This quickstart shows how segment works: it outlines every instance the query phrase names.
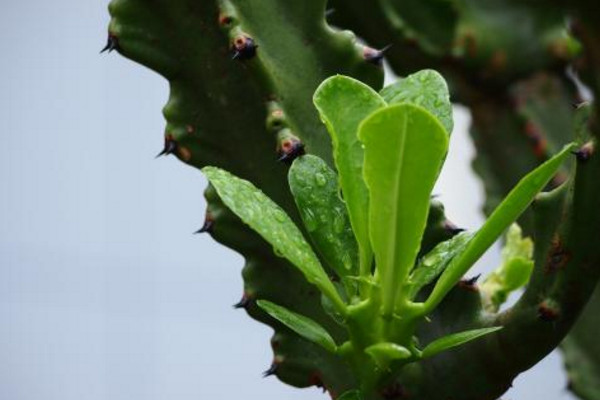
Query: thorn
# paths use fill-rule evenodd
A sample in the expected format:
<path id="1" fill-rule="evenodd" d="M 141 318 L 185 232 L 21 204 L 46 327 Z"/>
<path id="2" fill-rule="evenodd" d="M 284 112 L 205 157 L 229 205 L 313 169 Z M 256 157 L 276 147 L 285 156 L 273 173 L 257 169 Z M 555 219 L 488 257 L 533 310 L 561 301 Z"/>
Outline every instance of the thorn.
<path id="1" fill-rule="evenodd" d="M 205 221 L 202 227 L 198 230 L 193 233 L 195 234 L 208 233 L 212 233 L 215 222 L 213 218 L 209 215 L 207 214 L 205 218 Z"/>
<path id="2" fill-rule="evenodd" d="M 105 52 L 111 53 L 113 50 L 118 50 L 119 48 L 118 38 L 114 35 L 113 34 L 109 34 L 108 36 L 107 43 L 104 48 L 100 51 L 100 55 L 101 54 Z"/>
<path id="3" fill-rule="evenodd" d="M 248 36 L 244 35 L 239 35 L 233 40 L 232 51 L 233 52 L 232 59 L 235 60 L 247 60 L 252 58 L 256 55 L 256 51 L 258 47 L 255 43 L 253 39 Z"/>
<path id="4" fill-rule="evenodd" d="M 590 141 L 582 146 L 578 150 L 572 151 L 572 154 L 574 154 L 579 162 L 584 163 L 588 161 L 592 156 L 594 152 L 594 146 L 593 142 Z"/>
<path id="5" fill-rule="evenodd" d="M 156 158 L 160 157 L 164 155 L 169 155 L 175 153 L 177 150 L 178 146 L 176 142 L 169 133 L 165 137 L 165 141 L 163 150 L 159 153 L 157 154 Z"/>
<path id="6" fill-rule="evenodd" d="M 363 50 L 363 58 L 368 62 L 381 67 L 385 52 L 393 45 L 390 44 L 379 50 L 375 49 L 365 46 Z"/>
<path id="7" fill-rule="evenodd" d="M 481 276 L 481 274 L 477 274 L 477 275 L 471 278 L 465 280 L 464 282 L 466 285 L 473 286 L 477 283 Z"/>
<path id="8" fill-rule="evenodd" d="M 305 150 L 304 145 L 300 140 L 296 139 L 288 139 L 282 142 L 280 152 L 280 156 L 278 161 L 286 163 L 291 163 L 295 159 L 300 156 L 305 154 Z"/>
<path id="9" fill-rule="evenodd" d="M 327 18 L 334 14 L 337 11 L 333 8 L 332 8 L 325 10 L 325 18 Z"/>
<path id="10" fill-rule="evenodd" d="M 233 305 L 233 308 L 238 309 L 247 309 L 249 305 L 250 305 L 252 301 L 250 297 L 245 294 L 244 294 L 239 302 Z"/>
<path id="11" fill-rule="evenodd" d="M 452 237 L 457 235 L 465 231 L 466 231 L 466 229 L 457 227 L 455 224 L 448 220 L 447 219 L 444 223 L 444 228 Z"/>
<path id="12" fill-rule="evenodd" d="M 276 374 L 278 366 L 276 366 L 278 365 L 274 363 L 269 367 L 270 368 L 262 373 L 263 378 L 267 378 L 268 377 Z"/>

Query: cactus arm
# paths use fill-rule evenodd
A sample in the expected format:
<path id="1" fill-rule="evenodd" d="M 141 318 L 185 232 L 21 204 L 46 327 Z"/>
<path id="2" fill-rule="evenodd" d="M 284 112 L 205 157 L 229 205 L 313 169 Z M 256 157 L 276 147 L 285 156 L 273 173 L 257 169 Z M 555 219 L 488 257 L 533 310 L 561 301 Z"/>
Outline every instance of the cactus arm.
<path id="1" fill-rule="evenodd" d="M 110 4 L 109 48 L 156 71 L 168 79 L 171 92 L 163 113 L 167 121 L 163 154 L 173 154 L 186 163 L 197 168 L 212 165 L 223 168 L 259 186 L 297 222 L 301 221 L 286 182 L 287 167 L 277 162 L 276 146 L 285 159 L 299 152 L 303 144 L 308 152 L 315 152 L 331 162 L 331 147 L 310 100 L 315 89 L 324 79 L 337 73 L 347 73 L 380 89 L 383 73 L 380 67 L 363 58 L 363 46 L 356 44 L 352 36 L 329 28 L 324 22 L 325 0 L 317 0 L 295 4 L 272 1 L 223 1 L 161 0 L 149 2 L 140 0 L 114 0 Z M 222 243 L 240 252 L 246 260 L 244 271 L 244 296 L 238 306 L 245 308 L 252 317 L 272 325 L 276 330 L 272 342 L 275 355 L 271 372 L 284 381 L 299 387 L 322 385 L 333 393 L 340 393 L 352 386 L 353 378 L 345 365 L 319 347 L 308 342 L 265 314 L 253 303 L 256 298 L 267 299 L 306 315 L 326 328 L 336 341 L 343 342 L 348 337 L 322 309 L 320 296 L 287 261 L 272 255 L 271 247 L 224 207 L 214 189 L 209 187 L 206 193 L 208 204 L 206 224 L 203 229 Z M 293 57 L 296 63 L 286 62 Z"/>

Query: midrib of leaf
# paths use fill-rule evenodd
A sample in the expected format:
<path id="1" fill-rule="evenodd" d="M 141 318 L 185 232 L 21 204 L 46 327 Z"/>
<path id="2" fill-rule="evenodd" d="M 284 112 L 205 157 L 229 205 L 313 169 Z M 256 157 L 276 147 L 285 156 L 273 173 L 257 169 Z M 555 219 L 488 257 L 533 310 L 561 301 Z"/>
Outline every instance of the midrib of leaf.
<path id="1" fill-rule="evenodd" d="M 383 296 L 384 300 L 383 309 L 384 315 L 391 315 L 394 305 L 396 295 L 395 282 L 397 282 L 396 275 L 400 275 L 400 266 L 396 266 L 397 254 L 397 246 L 394 246 L 397 240 L 398 232 L 398 225 L 396 225 L 393 232 L 393 236 L 390 241 L 393 250 L 390 255 L 386 268 L 388 277 L 383 276 Z M 406 134 L 407 129 L 408 115 L 405 115 L 402 126 L 402 138 L 400 145 L 396 174 L 393 193 L 396 200 L 399 199 L 400 185 L 403 169 L 403 165 L 405 146 L 407 137 Z M 394 207 L 393 212 L 393 220 L 398 221 L 398 207 Z"/>

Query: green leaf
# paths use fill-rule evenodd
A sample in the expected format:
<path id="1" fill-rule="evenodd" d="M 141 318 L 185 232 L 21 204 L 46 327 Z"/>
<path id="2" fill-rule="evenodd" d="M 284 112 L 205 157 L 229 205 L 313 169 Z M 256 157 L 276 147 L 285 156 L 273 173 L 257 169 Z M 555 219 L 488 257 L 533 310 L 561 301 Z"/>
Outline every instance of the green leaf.
<path id="1" fill-rule="evenodd" d="M 361 275 L 365 276 L 371 272 L 372 251 L 369 239 L 368 224 L 368 210 L 369 196 L 363 178 L 363 164 L 364 154 L 362 146 L 357 137 L 359 124 L 375 110 L 385 107 L 386 103 L 373 89 L 357 80 L 343 76 L 334 76 L 324 81 L 316 90 L 313 100 L 316 107 L 331 136 L 333 147 L 335 164 L 339 175 L 339 181 L 354 233 L 360 249 L 360 257 Z"/>
<path id="2" fill-rule="evenodd" d="M 370 238 L 374 252 L 383 295 L 383 314 L 392 315 L 397 289 L 406 279 L 415 262 L 426 223 L 429 209 L 430 195 L 442 165 L 448 146 L 448 136 L 444 129 L 432 115 L 423 108 L 410 104 L 398 104 L 375 112 L 362 123 L 359 130 L 359 136 L 365 147 L 364 177 L 370 193 L 369 222 Z"/>
<path id="3" fill-rule="evenodd" d="M 398 360 L 405 360 L 410 359 L 413 355 L 410 350 L 403 346 L 389 342 L 382 342 L 369 346 L 364 351 L 372 357 L 380 368 L 387 368 L 391 362 Z"/>
<path id="4" fill-rule="evenodd" d="M 345 306 L 333 285 L 310 246 L 305 240 L 302 234 L 290 218 L 282 209 L 263 193 L 248 181 L 239 178 L 221 169 L 209 166 L 201 169 L 215 188 L 223 203 L 244 222 L 259 234 L 272 245 L 275 253 L 285 258 L 298 268 L 304 275 L 307 281 L 317 286 L 335 304 L 339 311 L 345 310 Z"/>
<path id="5" fill-rule="evenodd" d="M 494 312 L 498 310 L 508 297 L 510 293 L 524 286 L 528 283 L 534 267 L 533 254 L 533 241 L 529 238 L 523 238 L 521 228 L 514 222 L 508 230 L 506 237 L 506 244 L 502 251 L 502 262 L 501 266 L 492 272 L 480 286 L 480 290 L 485 296 L 487 304 L 486 306 L 489 310 Z"/>
<path id="6" fill-rule="evenodd" d="M 432 250 L 422 258 L 411 274 L 408 281 L 408 299 L 413 300 L 422 288 L 435 280 L 447 267 L 457 254 L 461 253 L 472 238 L 474 234 L 467 232 L 463 232 L 448 240 L 440 243 Z"/>
<path id="7" fill-rule="evenodd" d="M 260 308 L 302 337 L 314 343 L 318 344 L 330 352 L 335 352 L 338 347 L 329 333 L 320 325 L 311 319 L 291 311 L 285 308 L 265 300 L 258 300 L 257 303 Z"/>
<path id="8" fill-rule="evenodd" d="M 448 87 L 443 77 L 436 70 L 421 70 L 384 88 L 380 93 L 386 102 L 390 104 L 403 103 L 409 103 L 418 105 L 426 109 L 434 115 L 439 120 L 446 130 L 448 134 L 452 134 L 453 126 L 452 106 L 450 99 Z"/>
<path id="9" fill-rule="evenodd" d="M 336 399 L 338 400 L 363 400 L 363 397 L 360 391 L 356 390 L 352 390 L 350 391 L 344 392 L 341 396 Z"/>
<path id="10" fill-rule="evenodd" d="M 558 170 L 575 145 L 571 144 L 564 147 L 562 151 L 527 175 L 520 181 L 494 211 L 483 225 L 477 232 L 460 255 L 456 256 L 437 282 L 430 296 L 425 303 L 424 312 L 429 313 L 440 303 L 445 296 L 471 267 L 514 221 L 523 213 L 539 192 L 543 189 Z"/>
<path id="11" fill-rule="evenodd" d="M 443 337 L 432 342 L 423 349 L 421 357 L 424 359 L 431 357 L 451 348 L 456 347 L 502 329 L 504 327 L 491 327 L 489 328 L 476 329 L 453 334 Z"/>
<path id="12" fill-rule="evenodd" d="M 314 245 L 328 265 L 336 272 L 339 277 L 344 278 L 358 273 L 358 246 L 351 228 L 344 202 L 339 197 L 337 174 L 321 158 L 311 155 L 306 155 L 296 159 L 290 168 L 288 176 L 289 184 L 305 226 Z"/>

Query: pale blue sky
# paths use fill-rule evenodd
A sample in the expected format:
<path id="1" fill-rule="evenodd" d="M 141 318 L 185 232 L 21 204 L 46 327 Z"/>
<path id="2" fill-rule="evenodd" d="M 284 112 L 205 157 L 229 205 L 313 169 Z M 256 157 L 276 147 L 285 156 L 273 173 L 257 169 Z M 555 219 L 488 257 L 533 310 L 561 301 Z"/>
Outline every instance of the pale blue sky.
<path id="1" fill-rule="evenodd" d="M 4 2 L 0 19 L 0 122 L 3 148 L 0 165 L 0 400 L 184 400 L 245 398 L 250 399 L 325 399 L 316 389 L 300 391 L 260 376 L 271 362 L 269 339 L 272 331 L 231 308 L 241 295 L 241 258 L 204 236 L 191 235 L 202 223 L 205 204 L 201 193 L 206 183 L 200 173 L 170 158 L 153 159 L 162 146 L 163 121 L 160 111 L 167 98 L 167 83 L 150 71 L 113 54 L 98 55 L 106 40 L 107 2 L 73 0 Z M 437 191 L 459 225 L 476 228 L 479 223 L 480 186 L 471 175 L 469 164 L 472 150 L 464 132 L 466 115 L 461 113 L 446 170 Z M 506 399 L 567 399 L 558 357 L 552 357 L 519 379 Z M 495 255 L 487 257 L 487 265 L 494 265 Z"/>

